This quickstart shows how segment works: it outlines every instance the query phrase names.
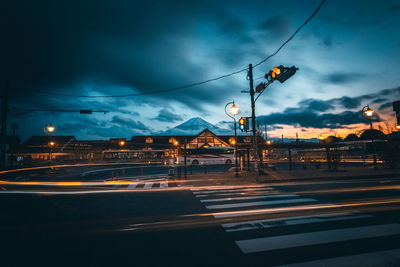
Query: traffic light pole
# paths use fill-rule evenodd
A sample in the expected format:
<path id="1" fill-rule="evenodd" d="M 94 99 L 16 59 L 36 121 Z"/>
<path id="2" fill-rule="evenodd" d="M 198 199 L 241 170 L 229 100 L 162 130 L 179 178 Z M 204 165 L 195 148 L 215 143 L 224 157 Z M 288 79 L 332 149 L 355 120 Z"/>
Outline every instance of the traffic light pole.
<path id="1" fill-rule="evenodd" d="M 252 64 L 249 64 L 249 70 L 248 74 L 250 85 L 251 108 L 252 112 L 252 121 L 253 145 L 254 168 L 254 170 L 256 177 L 257 181 L 258 179 L 258 158 L 257 145 L 256 126 L 255 106 L 255 101 L 254 97 L 255 93 L 253 83 L 253 73 L 252 68 L 253 70 Z"/>

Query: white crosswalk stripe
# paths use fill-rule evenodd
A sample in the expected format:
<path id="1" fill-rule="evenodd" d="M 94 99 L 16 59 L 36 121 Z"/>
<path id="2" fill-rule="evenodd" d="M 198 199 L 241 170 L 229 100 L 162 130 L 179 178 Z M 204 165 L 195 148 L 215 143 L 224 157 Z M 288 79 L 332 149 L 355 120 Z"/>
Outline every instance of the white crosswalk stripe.
<path id="1" fill-rule="evenodd" d="M 385 236 L 396 234 L 400 234 L 400 224 L 387 224 L 383 225 L 378 225 L 368 226 L 321 231 L 306 233 L 286 235 L 282 235 L 269 237 L 258 238 L 247 240 L 234 241 L 242 251 L 244 253 L 251 253 L 263 251 L 267 251 L 286 248 L 305 246 L 351 240 L 363 238 L 367 238 Z"/>
<path id="2" fill-rule="evenodd" d="M 142 188 L 147 189 L 153 188 L 152 187 L 154 183 L 152 182 L 147 182 L 149 183 L 145 183 L 144 187 Z"/>
<path id="3" fill-rule="evenodd" d="M 138 182 L 134 182 L 130 184 L 129 185 L 127 188 L 128 189 L 132 189 L 136 187 L 139 183 Z"/>
<path id="4" fill-rule="evenodd" d="M 373 216 L 367 214 L 357 215 L 349 213 L 334 213 L 336 214 L 331 214 L 312 216 L 300 216 L 280 218 L 274 219 L 258 220 L 235 223 L 222 224 L 227 232 L 241 231 L 265 228 L 271 228 L 280 226 L 285 225 L 295 225 L 311 223 L 333 221 L 348 220 L 364 218 L 369 218 Z"/>
<path id="5" fill-rule="evenodd" d="M 136 181 L 128 184 L 128 185 L 126 188 L 126 189 L 131 190 L 142 190 L 161 189 L 166 189 L 172 185 L 169 185 L 169 184 L 167 179 L 163 180 L 158 180 L 152 181 L 147 180 L 143 181 L 138 180 Z M 127 185 L 116 185 L 115 187 L 122 188 L 120 187 L 124 187 Z"/>
<path id="6" fill-rule="evenodd" d="M 267 196 L 256 196 L 242 197 L 238 197 L 224 198 L 210 199 L 200 200 L 200 202 L 205 203 L 212 202 L 216 202 L 232 200 L 244 200 L 261 199 L 272 198 L 276 196 L 272 195 L 269 195 Z M 295 197 L 299 195 L 294 194 L 282 194 L 278 196 L 282 198 L 289 197 Z"/>
<path id="7" fill-rule="evenodd" d="M 168 182 L 165 181 L 160 183 L 160 188 L 167 188 L 168 186 Z"/>
<path id="8" fill-rule="evenodd" d="M 192 190 L 195 197 L 203 204 L 205 209 L 213 211 L 206 214 L 218 219 L 226 219 L 230 222 L 221 224 L 226 233 L 233 236 L 234 243 L 244 254 L 261 253 L 270 253 L 274 251 L 296 250 L 303 251 L 310 246 L 325 246 L 328 252 L 326 258 L 327 262 L 335 262 L 334 258 L 343 259 L 335 254 L 335 250 L 329 250 L 330 246 L 337 246 L 345 242 L 361 242 L 365 239 L 388 238 L 394 235 L 400 235 L 400 223 L 390 223 L 376 222 L 375 217 L 370 214 L 358 213 L 348 211 L 342 212 L 336 210 L 341 206 L 330 203 L 325 203 L 313 198 L 303 196 L 296 194 L 283 192 L 272 187 L 264 186 L 236 186 L 238 187 L 196 189 Z M 325 266 L 324 261 L 316 257 L 315 266 Z M 359 254 L 356 247 L 351 247 L 355 254 Z M 349 260 L 360 259 L 360 257 L 348 257 Z M 296 212 L 293 217 L 290 212 Z M 245 216 L 251 216 L 248 221 Z M 331 261 L 329 252 L 333 255 Z M 306 258 L 307 262 L 314 263 Z M 389 255 L 395 255 L 389 251 Z"/>
<path id="9" fill-rule="evenodd" d="M 211 205 L 206 206 L 207 209 L 225 209 L 243 207 L 259 206 L 268 205 L 284 204 L 293 203 L 308 202 L 312 202 L 317 201 L 317 200 L 310 198 L 301 198 L 299 199 L 294 199 L 276 200 L 268 201 L 248 202 L 237 203 L 231 204 Z"/>

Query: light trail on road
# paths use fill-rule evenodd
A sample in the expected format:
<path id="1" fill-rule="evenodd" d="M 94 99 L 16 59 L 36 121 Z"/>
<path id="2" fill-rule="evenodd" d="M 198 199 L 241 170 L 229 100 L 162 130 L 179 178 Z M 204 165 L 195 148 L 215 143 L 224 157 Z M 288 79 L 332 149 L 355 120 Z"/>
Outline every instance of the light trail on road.
<path id="1" fill-rule="evenodd" d="M 25 168 L 6 170 L 0 171 L 0 174 L 10 173 L 14 172 L 25 171 L 35 170 L 44 169 L 63 168 L 70 167 L 78 167 L 93 166 L 97 166 L 118 165 L 141 165 L 145 164 L 143 162 L 139 163 L 132 162 L 130 163 L 98 163 L 78 164 L 70 164 L 58 165 L 42 166 Z M 146 165 L 156 165 L 165 166 L 157 162 L 147 162 Z"/>
<path id="2" fill-rule="evenodd" d="M 234 211 L 230 212 L 208 213 L 181 215 L 182 220 L 176 220 L 155 222 L 151 219 L 148 223 L 132 224 L 127 227 L 116 229 L 112 229 L 109 231 L 120 231 L 124 232 L 131 231 L 142 231 L 165 230 L 169 230 L 187 228 L 206 227 L 234 222 L 265 219 L 268 218 L 285 218 L 289 215 L 290 216 L 321 215 L 326 215 L 335 214 L 339 212 L 344 212 L 357 214 L 361 213 L 387 211 L 400 209 L 399 205 L 391 206 L 383 206 L 381 205 L 396 204 L 400 204 L 400 198 L 395 198 L 391 199 L 378 199 L 330 204 L 323 204 L 307 205 L 279 208 L 274 208 L 251 210 Z"/>

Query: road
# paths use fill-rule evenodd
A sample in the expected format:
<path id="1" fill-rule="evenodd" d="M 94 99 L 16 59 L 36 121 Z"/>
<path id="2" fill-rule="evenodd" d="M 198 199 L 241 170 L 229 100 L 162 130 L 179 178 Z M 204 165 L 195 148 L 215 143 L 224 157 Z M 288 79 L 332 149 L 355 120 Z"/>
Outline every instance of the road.
<path id="1" fill-rule="evenodd" d="M 158 163 L 147 164 L 141 163 L 96 163 L 68 165 L 59 165 L 35 167 L 15 170 L 9 170 L 0 172 L 0 180 L 19 181 L 100 181 L 114 178 L 115 179 L 129 179 L 147 176 L 162 175 L 167 176 L 171 170 L 176 174 L 183 176 L 184 168 L 183 166 L 176 166 L 162 165 Z M 228 164 L 217 164 L 213 165 L 187 165 L 187 175 L 196 174 L 206 174 L 212 172 L 226 172 L 234 165 Z"/>
<path id="2" fill-rule="evenodd" d="M 2 266 L 281 266 L 400 266 L 400 176 L 375 179 L 357 179 L 291 182 L 287 183 L 255 184 L 227 186 L 190 187 L 177 181 L 160 180 L 109 184 L 62 185 L 1 184 L 0 198 L 2 209 L 0 234 L 2 238 Z"/>

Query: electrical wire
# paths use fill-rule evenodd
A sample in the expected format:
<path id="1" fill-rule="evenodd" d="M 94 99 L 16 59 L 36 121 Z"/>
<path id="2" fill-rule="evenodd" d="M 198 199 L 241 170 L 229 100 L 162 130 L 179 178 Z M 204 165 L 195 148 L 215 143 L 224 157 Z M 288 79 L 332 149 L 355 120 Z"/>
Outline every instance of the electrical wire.
<path id="1" fill-rule="evenodd" d="M 260 65 L 265 62 L 269 59 L 274 56 L 290 41 L 291 41 L 294 36 L 310 21 L 318 12 L 322 6 L 327 0 L 323 0 L 317 8 L 309 18 L 293 33 L 278 49 L 273 53 L 258 63 L 253 66 L 253 68 L 254 68 Z"/>
<path id="2" fill-rule="evenodd" d="M 113 98 L 130 97 L 155 94 L 169 92 L 196 86 L 219 80 L 228 77 L 235 75 L 248 70 L 250 68 L 245 68 L 240 70 L 236 71 L 220 76 L 206 80 L 185 85 L 171 88 L 149 91 L 150 92 L 133 93 L 129 94 L 113 95 L 86 95 L 70 94 L 60 93 L 45 91 L 36 91 L 43 94 L 51 95 L 68 97 L 87 98 Z M 276 51 L 253 66 L 254 68 L 259 66 L 274 56 L 290 41 L 291 41 L 296 34 L 315 16 L 323 5 L 328 0 L 322 0 L 319 5 L 308 19 L 288 38 Z M 255 79 L 257 80 L 262 78 L 262 77 Z"/>

